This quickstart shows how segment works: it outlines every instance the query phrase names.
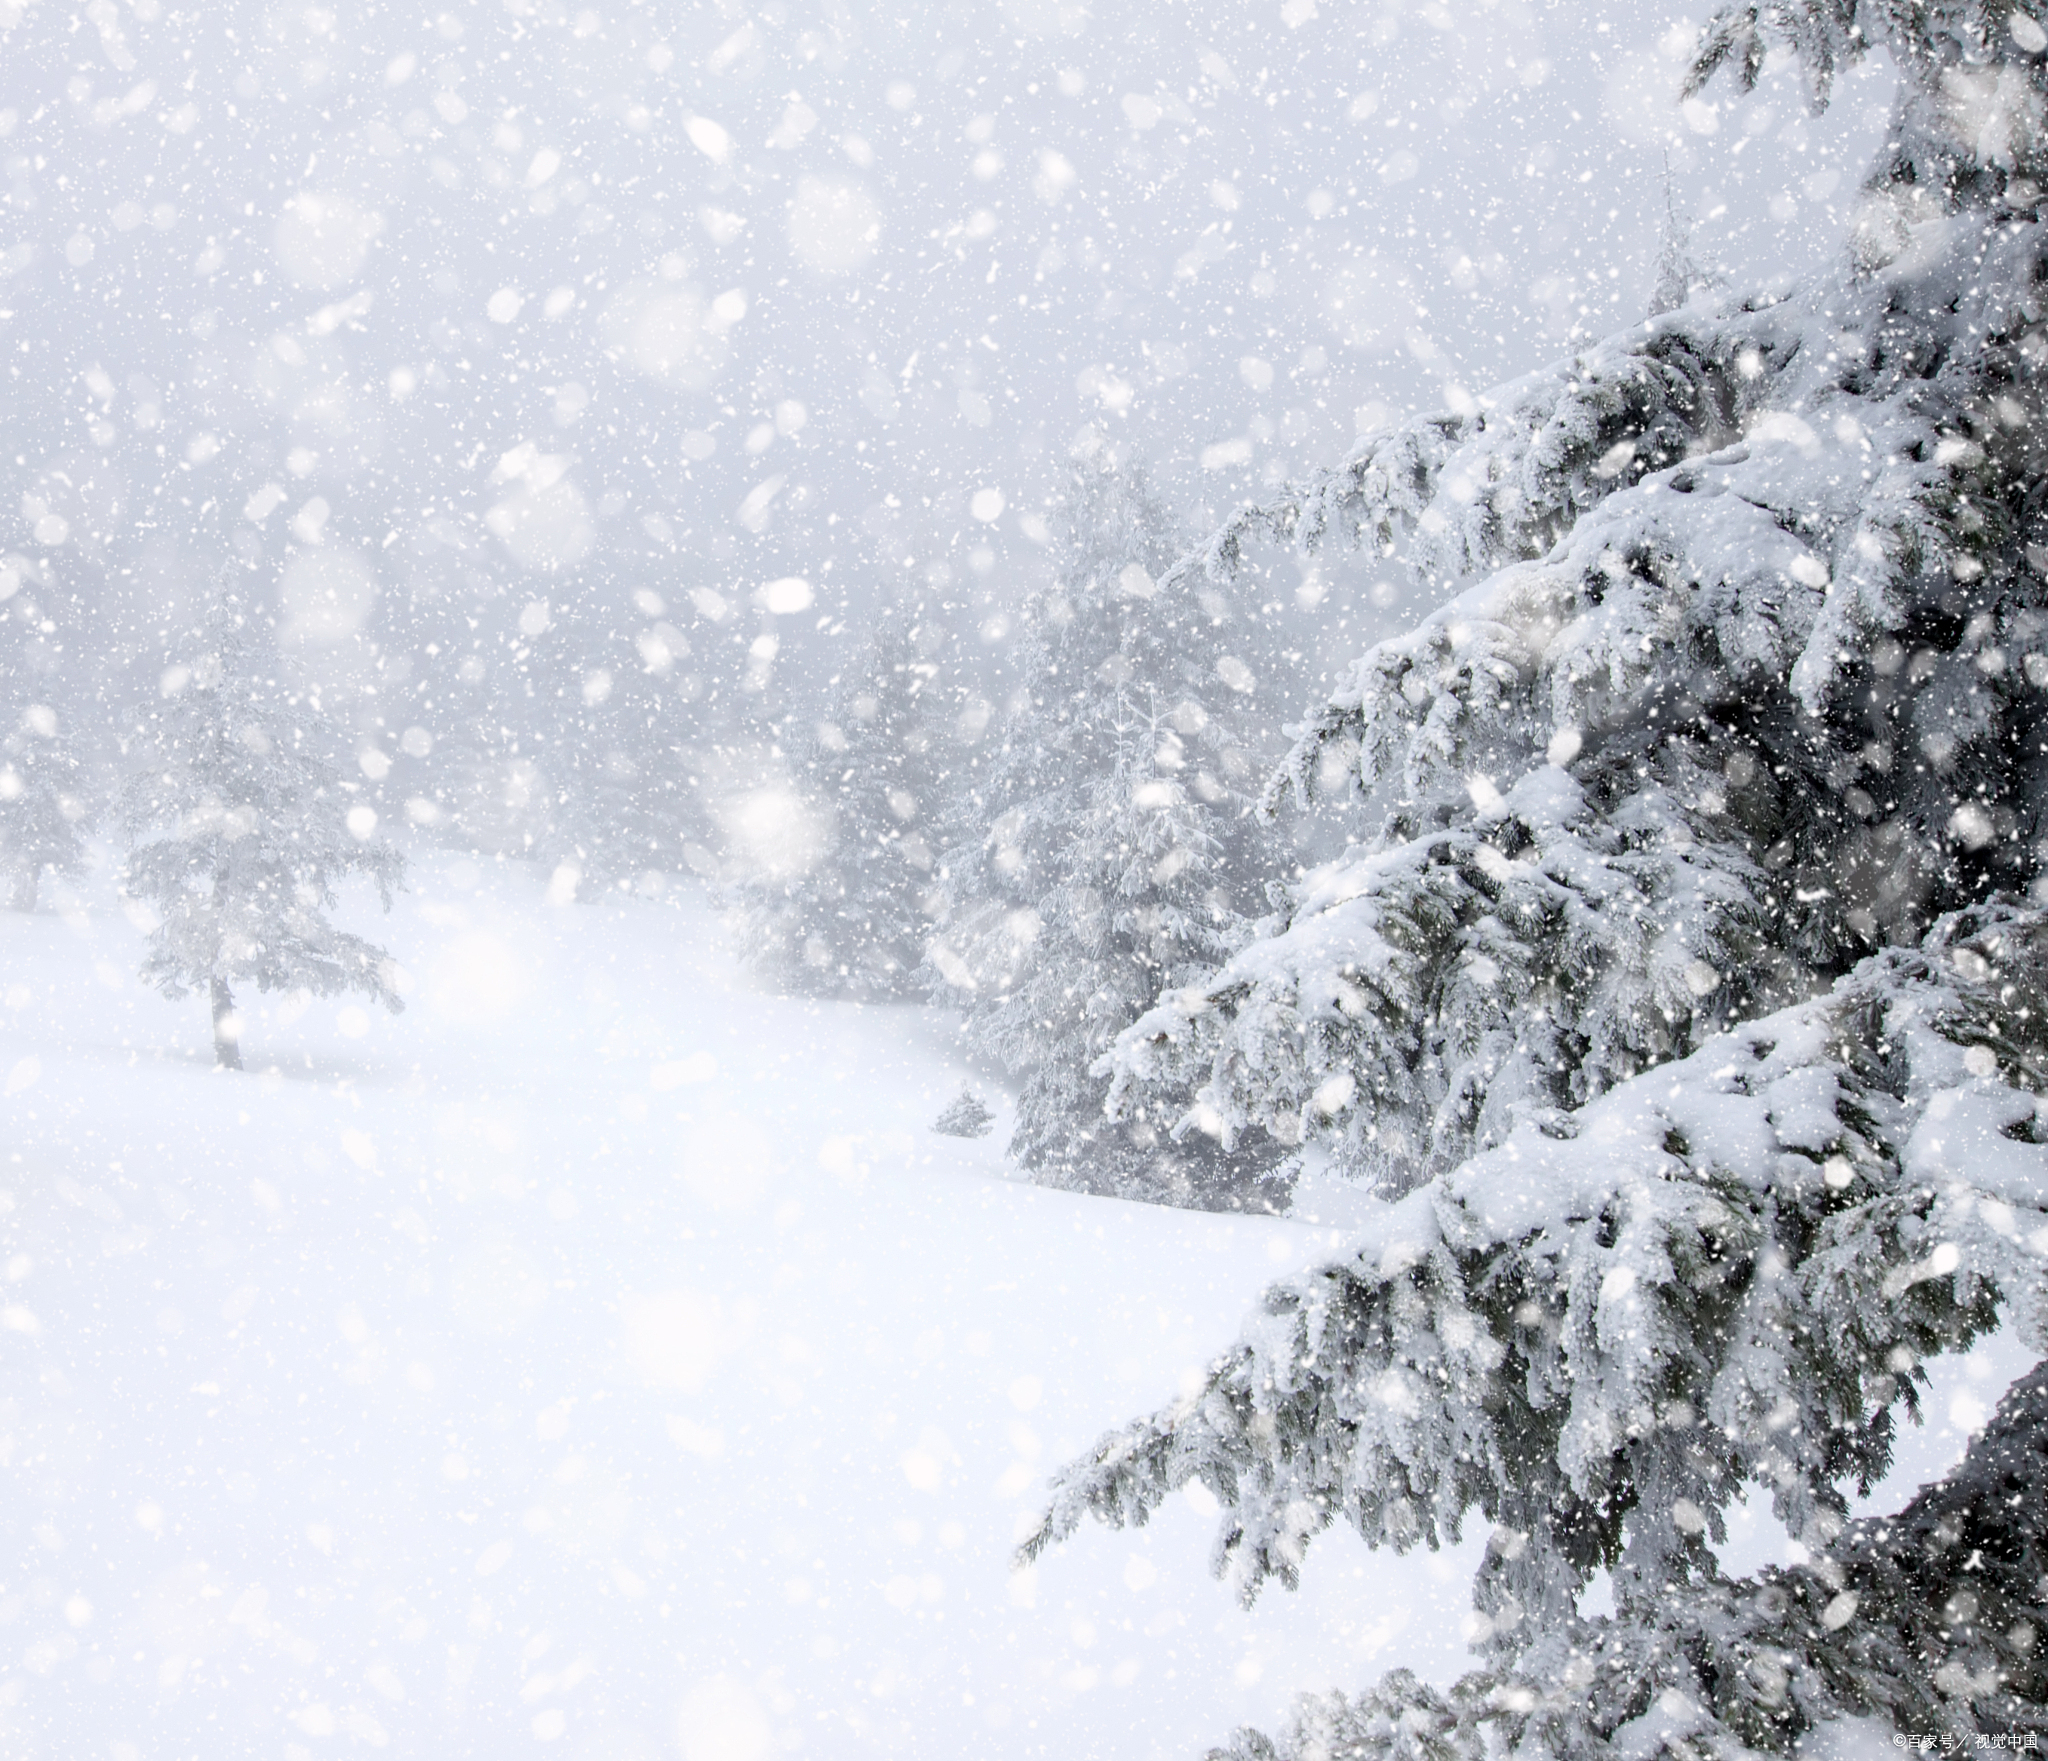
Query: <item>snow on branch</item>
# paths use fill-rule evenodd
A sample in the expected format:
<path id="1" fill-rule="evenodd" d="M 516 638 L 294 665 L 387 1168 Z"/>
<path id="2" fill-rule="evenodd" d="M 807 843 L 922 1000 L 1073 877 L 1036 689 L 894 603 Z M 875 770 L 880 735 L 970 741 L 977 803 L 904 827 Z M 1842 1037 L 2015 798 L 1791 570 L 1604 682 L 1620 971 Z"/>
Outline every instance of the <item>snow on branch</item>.
<path id="1" fill-rule="evenodd" d="M 1608 1617 L 1567 1622 L 1509 1669 L 1480 1669 L 1441 1692 L 1398 1670 L 1365 1695 L 1303 1695 L 1278 1742 L 1245 1728 L 1210 1761 L 1298 1761 L 1341 1754 L 1356 1761 L 1480 1761 L 1499 1752 L 1590 1761 L 1612 1755 L 1786 1753 L 1820 1721 L 1875 1713 L 1951 1753 L 1995 1732 L 2004 1747 L 2048 1733 L 2048 1676 L 2034 1623 L 2047 1558 L 2036 1513 L 2048 1505 L 2048 1364 L 2016 1382 L 1956 1470 L 1894 1514 L 1851 1522 L 1815 1561 L 1732 1583 L 1713 1576 L 1662 1602 L 1643 1624 Z"/>
<path id="2" fill-rule="evenodd" d="M 2003 204 L 2029 212 L 2036 206 L 2048 151 L 2043 125 L 2048 75 L 2048 34 L 2039 0 L 1743 0 L 1717 9 L 1703 30 L 1683 91 L 1690 98 L 1726 69 L 1741 92 L 1753 90 L 1773 50 L 1787 50 L 1805 72 L 1813 108 L 1825 109 L 1837 78 L 1875 50 L 1884 49 L 1901 77 L 1883 156 L 1867 183 L 1851 242 L 1867 268 L 1881 265 L 1910 250 L 1913 230 L 1946 215 Z"/>
<path id="3" fill-rule="evenodd" d="M 2010 1304 L 2038 1339 L 2048 1236 L 2048 1163 L 2034 1098 L 2048 1080 L 2048 915 L 2000 905 L 1944 918 L 1918 948 L 1872 955 L 1824 996 L 1751 1022 L 1441 1174 L 1386 1208 L 1340 1259 L 1270 1289 L 1240 1340 L 1189 1399 L 1107 1437 L 1056 1481 L 1052 1503 L 1019 1556 L 1032 1559 L 1091 1515 L 1112 1524 L 1143 1523 L 1176 1488 L 1199 1479 L 1225 1504 L 1214 1563 L 1248 1602 L 1271 1577 L 1293 1586 L 1312 1538 L 1342 1520 L 1373 1546 L 1439 1545 L 1476 1509 L 1496 1528 L 1475 1592 L 1496 1655 L 1568 1619 L 1591 1571 L 1612 1570 L 1617 1603 L 1712 1570 L 1706 1544 L 1724 1536 L 1724 1509 L 1746 1483 L 1763 1488 L 1795 1537 L 1839 1533 L 1847 1484 L 1868 1484 L 1889 1462 L 1895 1408 L 1914 1409 L 1919 1361 L 1974 1339 Z"/>
<path id="4" fill-rule="evenodd" d="M 1484 398 L 1467 414 L 1436 412 L 1364 436 L 1344 464 L 1289 487 L 1269 503 L 1244 507 L 1168 574 L 1174 582 L 1200 569 L 1216 579 L 1235 573 L 1249 543 L 1265 538 L 1312 554 L 1331 541 L 1390 552 L 1406 536 L 1419 570 L 1450 581 L 1545 552 L 1577 517 L 1648 472 L 1736 438 L 1751 398 L 1735 361 L 1745 347 L 1768 345 L 1741 326 L 1720 324 L 1701 311 L 1667 315 L 1510 383 Z"/>

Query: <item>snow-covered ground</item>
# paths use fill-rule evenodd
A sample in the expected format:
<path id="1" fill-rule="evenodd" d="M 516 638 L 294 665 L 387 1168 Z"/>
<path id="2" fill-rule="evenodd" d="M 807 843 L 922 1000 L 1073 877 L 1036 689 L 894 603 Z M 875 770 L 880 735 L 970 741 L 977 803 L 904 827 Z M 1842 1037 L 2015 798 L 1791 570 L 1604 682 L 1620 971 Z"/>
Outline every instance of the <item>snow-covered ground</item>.
<path id="1" fill-rule="evenodd" d="M 1359 1683 L 1400 1662 L 1441 1679 L 1457 1670 L 1471 1553 L 1375 1558 L 1341 1535 L 1321 1543 L 1301 1589 L 1243 1613 L 1204 1572 L 1211 1522 L 1186 1503 L 1137 1534 L 1087 1533 L 1023 1576 L 1008 1555 L 1050 1467 L 1160 1398 L 1229 1339 L 1258 1287 L 1339 1239 L 1301 1222 L 1193 1215 L 1043 1191 L 1004 1178 L 1002 1134 L 966 1143 L 927 1128 L 965 1077 L 941 1015 L 764 997 L 747 985 L 703 903 L 552 906 L 529 870 L 430 857 L 389 921 L 357 911 L 413 974 L 410 1009 L 395 1020 L 339 1003 L 250 998 L 245 1075 L 214 1073 L 203 1005 L 168 1003 L 135 983 L 141 936 L 119 908 L 108 873 L 32 918 L 0 914 L 1 1258 L 0 1747 L 10 1758 L 316 1756 L 372 1747 L 437 1758 L 526 1754 L 739 1761 L 775 1755 L 1192 1757 L 1239 1721 L 1274 1722 L 1294 1689 Z M 1945 1378 L 1879 1505 L 1944 1466 L 2018 1364 L 1985 1349 Z M 1744 1517 L 1729 1562 L 1747 1568 L 1783 1548 L 1768 1516 Z"/>
<path id="2" fill-rule="evenodd" d="M 1137 1534 L 1090 1533 L 1019 1577 L 1008 1555 L 1049 1469 L 1117 1420 L 1153 1406 L 1230 1337 L 1258 1287 L 1337 1240 L 1293 1221 L 1202 1216 L 1064 1195 L 1006 1180 L 1000 1143 L 941 1138 L 927 1127 L 966 1076 L 938 1013 L 799 1003 L 752 990 L 701 902 L 550 906 L 531 871 L 431 856 L 390 918 L 350 911 L 413 975 L 403 1016 L 250 996 L 242 1076 L 213 1072 L 205 1009 L 139 988 L 140 934 L 122 913 L 108 872 L 31 918 L 0 914 L 0 1239 L 6 1330 L 0 1333 L 0 1747 L 10 1758 L 312 1756 L 383 1746 L 396 1755 L 501 1757 L 552 1744 L 566 1756 L 1191 1756 L 1247 1718 L 1272 1723 L 1295 1688 L 1361 1682 L 1396 1661 L 1453 1672 L 1469 1558 L 1374 1559 L 1345 1539 L 1321 1547 L 1303 1590 L 1244 1613 L 1204 1571 L 1212 1523 L 1189 1506 Z"/>

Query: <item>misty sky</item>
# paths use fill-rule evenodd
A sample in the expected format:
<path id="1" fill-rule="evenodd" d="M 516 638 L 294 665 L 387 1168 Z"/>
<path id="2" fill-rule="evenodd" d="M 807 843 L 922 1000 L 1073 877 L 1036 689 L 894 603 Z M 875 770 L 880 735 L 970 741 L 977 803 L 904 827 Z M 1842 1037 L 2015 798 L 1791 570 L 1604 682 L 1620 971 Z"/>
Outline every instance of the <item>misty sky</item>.
<path id="1" fill-rule="evenodd" d="M 144 649 L 230 549 L 275 583 L 284 637 L 346 676 L 364 645 L 418 639 L 407 612 L 659 595 L 684 626 L 720 608 L 799 653 L 881 598 L 938 590 L 996 646 L 1043 556 L 1043 513 L 1065 451 L 1091 426 L 1136 451 L 1197 521 L 1341 454 L 1357 427 L 1480 389 L 1643 314 L 1654 273 L 1668 166 L 1700 258 L 1745 285 L 1823 263 L 1883 124 L 1890 74 L 1866 69 L 1815 119 L 1786 71 L 1738 106 L 1723 88 L 1681 111 L 1675 96 L 1692 22 L 1629 4 L 1429 3 L 1088 7 L 1045 0 L 904 9 L 474 0 L 444 9 L 0 0 L 0 342 L 7 360 L 0 550 L 47 569 L 112 643 Z"/>

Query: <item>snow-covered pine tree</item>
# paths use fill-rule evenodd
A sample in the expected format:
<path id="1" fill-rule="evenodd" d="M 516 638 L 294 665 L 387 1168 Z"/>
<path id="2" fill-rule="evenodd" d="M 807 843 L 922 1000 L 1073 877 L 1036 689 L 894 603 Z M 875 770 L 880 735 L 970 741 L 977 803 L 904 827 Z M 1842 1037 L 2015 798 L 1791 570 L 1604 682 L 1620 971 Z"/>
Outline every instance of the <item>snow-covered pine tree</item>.
<path id="1" fill-rule="evenodd" d="M 148 712 L 133 741 L 120 812 L 130 841 L 126 889 L 158 915 L 140 974 L 170 999 L 203 989 L 210 998 L 217 1064 L 241 1068 L 233 986 L 252 982 L 263 991 L 304 989 L 320 996 L 359 990 L 397 1013 L 403 1006 L 388 953 L 328 922 L 338 880 L 360 873 L 375 882 L 387 911 L 405 865 L 400 853 L 375 835 L 375 812 L 357 803 L 326 753 L 340 745 L 314 700 L 279 678 L 276 658 L 256 643 L 248 611 L 229 593 L 217 593 L 201 627 L 172 659 L 163 700 Z"/>
<path id="2" fill-rule="evenodd" d="M 1843 269 L 1776 298 L 1691 304 L 1454 413 L 1366 438 L 1344 467 L 1228 523 L 1197 562 L 1226 575 L 1252 536 L 1408 546 L 1451 597 L 1419 630 L 1377 648 L 1303 733 L 1271 792 L 1347 813 L 1362 842 L 1295 885 L 1276 920 L 1204 985 L 1170 994 L 1118 1040 L 1112 1107 L 1300 1139 L 1302 1157 L 1378 1190 L 1380 1218 L 1343 1258 L 1275 1290 L 1196 1395 L 1110 1438 L 1063 1475 L 1033 1555 L 1088 1515 L 1142 1522 L 1171 1489 L 1199 1477 L 1225 1505 L 1215 1561 L 1245 1593 L 1295 1576 L 1314 1536 L 1340 1519 L 1380 1546 L 1440 1541 L 1477 1513 L 1494 1527 L 1475 1589 L 1485 1667 L 1449 1698 L 1395 1678 L 1365 1701 L 1308 1708 L 1284 1755 L 1695 1756 L 1785 1750 L 1836 1711 L 1904 1710 L 1956 1733 L 2042 1721 L 2033 1622 L 1965 1584 L 1934 1614 L 1856 1580 L 1913 1585 L 1913 1525 L 1845 1529 L 1846 1491 L 1880 1475 L 1922 1361 L 2010 1317 L 2042 1348 L 2048 1169 L 2038 1097 L 2048 1081 L 2040 870 L 2048 666 L 2048 410 L 2043 27 L 2029 6 L 1784 1 L 1725 9 L 1708 29 L 1696 77 L 1788 45 L 1815 78 L 1878 48 L 1900 67 L 1899 107 Z M 1723 1580 L 1713 1554 L 1730 1500 L 1753 1485 L 1810 1551 L 1825 1599 Z M 2040 1553 L 2039 1507 L 1963 1473 L 1946 1528 L 1995 1530 L 2000 1563 Z M 2048 1416 L 2031 1396 L 2009 1410 L 2027 1451 L 2048 1447 Z M 1578 1598 L 1597 1570 L 1611 1572 L 1612 1620 L 1583 1623 Z M 1949 1554 L 1924 1577 L 1952 1587 L 1975 1568 Z"/>
<path id="3" fill-rule="evenodd" d="M 32 702 L 20 708 L 13 732 L 0 742 L 0 876 L 5 876 L 11 909 L 34 911 L 43 870 L 71 877 L 83 872 L 91 811 L 87 783 L 53 706 Z M 0 716 L 10 707 L 0 703 Z"/>
<path id="4" fill-rule="evenodd" d="M 93 817 L 91 792 L 58 703 L 56 656 L 46 638 L 55 625 L 43 615 L 40 570 L 23 558 L 0 558 L 0 883 L 13 910 L 34 910 L 43 871 L 76 876 L 85 867 L 85 839 Z"/>
<path id="5" fill-rule="evenodd" d="M 1019 701 L 947 848 L 941 925 L 927 958 L 948 993 L 964 1002 L 968 1042 L 1022 1079 L 1011 1153 L 1041 1181 L 1090 1191 L 1217 1208 L 1272 1202 L 1258 1178 L 1271 1159 L 1256 1143 L 1168 1142 L 1139 1107 L 1112 1124 L 1102 1116 L 1107 1080 L 1094 1066 L 1161 989 L 1195 984 L 1243 940 L 1250 926 L 1230 883 L 1241 878 L 1244 838 L 1235 779 L 1248 768 L 1238 744 L 1235 698 L 1253 683 L 1242 660 L 1227 650 L 1235 626 L 1222 595 L 1184 579 L 1163 591 L 1159 581 L 1175 554 L 1176 526 L 1139 469 L 1100 446 L 1074 459 L 1055 523 L 1056 579 L 1023 607 Z"/>
<path id="6" fill-rule="evenodd" d="M 931 1128 L 939 1134 L 969 1138 L 986 1136 L 993 1126 L 994 1115 L 970 1086 L 963 1086 L 961 1092 L 942 1111 Z"/>
<path id="7" fill-rule="evenodd" d="M 683 851 L 711 835 L 695 779 L 685 758 L 687 711 L 671 685 L 672 670 L 689 653 L 686 638 L 664 621 L 633 636 L 611 633 L 584 646 L 584 660 L 552 656 L 554 676 L 546 689 L 553 712 L 535 723 L 538 786 L 546 795 L 534 852 L 545 864 L 574 873 L 580 898 L 632 881 L 647 872 L 680 873 L 688 867 Z"/>
<path id="8" fill-rule="evenodd" d="M 1705 267 L 1696 256 L 1693 241 L 1693 221 L 1690 213 L 1682 210 L 1668 156 L 1663 165 L 1663 213 L 1660 225 L 1660 242 L 1649 308 L 1652 317 L 1678 309 L 1696 294 L 1721 284 L 1723 277 Z"/>
<path id="9" fill-rule="evenodd" d="M 887 609 L 852 661 L 833 680 L 819 721 L 790 731 L 794 778 L 809 806 L 830 829 L 817 861 L 791 874 L 747 876 L 737 884 L 734 920 L 737 941 L 755 970 L 780 987 L 809 994 L 875 999 L 917 995 L 935 858 L 928 834 L 933 814 L 945 790 L 945 743 L 934 712 L 943 634 L 923 606 Z"/>

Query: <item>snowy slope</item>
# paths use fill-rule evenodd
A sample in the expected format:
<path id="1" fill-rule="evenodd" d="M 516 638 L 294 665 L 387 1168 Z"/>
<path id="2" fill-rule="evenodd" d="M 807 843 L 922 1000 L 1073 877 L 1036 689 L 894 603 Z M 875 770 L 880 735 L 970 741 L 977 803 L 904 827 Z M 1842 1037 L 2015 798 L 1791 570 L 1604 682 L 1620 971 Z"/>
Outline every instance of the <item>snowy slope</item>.
<path id="1" fill-rule="evenodd" d="M 1459 1667 L 1469 1558 L 1380 1559 L 1327 1543 L 1301 1591 L 1242 1614 L 1204 1572 L 1210 1523 L 1181 1504 L 1149 1533 L 1088 1536 L 1019 1579 L 1007 1555 L 1047 1470 L 1225 1345 L 1259 1285 L 1335 1244 L 1331 1232 L 1285 1221 L 1193 1215 L 1044 1192 L 1005 1180 L 997 1135 L 966 1143 L 926 1129 L 966 1073 L 936 1013 L 803 1004 L 751 992 L 701 903 L 550 908 L 525 870 L 432 858 L 389 922 L 364 909 L 350 923 L 394 948 L 413 976 L 403 1017 L 250 997 L 244 1077 L 212 1072 L 204 1008 L 138 989 L 139 937 L 101 868 L 81 900 L 0 923 L 0 1239 L 6 1330 L 0 1332 L 0 1745 L 10 1757 L 325 1755 L 371 1746 L 416 1756 L 590 1755 L 1189 1756 L 1246 1718 L 1272 1724 L 1291 1693 L 1410 1663 L 1441 1679 Z"/>

